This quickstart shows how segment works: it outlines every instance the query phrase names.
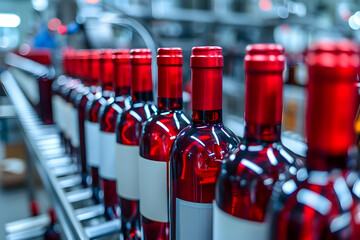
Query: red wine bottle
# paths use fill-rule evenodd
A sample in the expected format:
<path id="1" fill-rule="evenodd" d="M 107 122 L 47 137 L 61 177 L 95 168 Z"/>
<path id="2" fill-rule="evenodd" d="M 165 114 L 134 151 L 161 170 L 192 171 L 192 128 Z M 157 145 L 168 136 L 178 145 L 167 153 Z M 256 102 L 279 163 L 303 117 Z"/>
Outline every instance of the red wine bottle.
<path id="1" fill-rule="evenodd" d="M 215 197 L 215 183 L 221 163 L 227 154 L 234 150 L 239 142 L 237 136 L 222 124 L 222 77 L 223 59 L 221 47 L 194 47 L 192 50 L 191 62 L 192 74 L 192 117 L 190 125 L 180 132 L 174 141 L 170 157 L 170 239 L 175 240 L 195 239 L 202 240 L 207 240 L 212 239 L 212 203 Z"/>
<path id="2" fill-rule="evenodd" d="M 156 111 L 156 107 L 153 102 L 153 89 L 151 69 L 151 50 L 147 49 L 132 49 L 131 54 L 132 86 L 131 91 L 132 99 L 131 108 L 121 114 L 121 117 L 117 124 L 116 131 L 116 163 L 117 193 L 120 198 L 122 228 L 122 232 L 124 239 L 140 239 L 140 226 L 139 203 L 139 168 L 138 164 L 139 152 L 139 140 L 142 128 L 142 124 Z"/>
<path id="3" fill-rule="evenodd" d="M 71 118 L 72 124 L 72 137 L 71 142 L 75 149 L 75 153 L 77 161 L 80 164 L 82 177 L 82 186 L 87 187 L 89 182 L 88 173 L 88 169 L 86 161 L 85 142 L 84 124 L 85 118 L 85 108 L 88 102 L 93 100 L 95 94 L 101 90 L 98 85 L 99 65 L 95 63 L 99 61 L 99 53 L 95 50 L 91 51 L 84 51 L 81 56 L 79 60 L 78 66 L 81 70 L 80 75 L 82 82 L 83 87 L 81 89 L 74 97 L 73 102 L 74 107 L 72 110 Z"/>
<path id="4" fill-rule="evenodd" d="M 61 116 L 60 123 L 60 128 L 64 135 L 64 140 L 66 153 L 71 154 L 72 150 L 71 142 L 70 141 L 71 137 L 71 133 L 70 129 L 68 125 L 70 121 L 70 116 L 72 108 L 71 98 L 70 97 L 72 93 L 72 92 L 76 91 L 76 89 L 80 83 L 79 79 L 75 78 L 75 73 L 72 73 L 72 75 L 69 79 L 67 83 L 60 89 L 60 94 L 63 100 L 63 109 L 61 109 L 60 118 Z M 75 58 L 74 54 L 72 58 Z"/>
<path id="5" fill-rule="evenodd" d="M 64 104 L 65 104 L 62 97 L 61 96 L 61 90 L 64 86 L 69 80 L 70 79 L 69 77 L 72 69 L 71 68 L 71 56 L 72 50 L 68 49 L 63 53 L 62 58 L 62 60 L 63 74 L 61 75 L 53 82 L 52 87 L 52 104 L 53 118 L 54 122 L 58 128 L 59 128 L 62 141 L 64 141 L 64 135 L 62 131 L 61 125 L 62 117 L 62 111 L 64 108 Z"/>
<path id="6" fill-rule="evenodd" d="M 140 190 L 140 208 L 142 228 L 141 232 L 143 240 L 164 240 L 169 239 L 168 198 L 168 170 L 169 158 L 171 147 L 178 133 L 190 123 L 183 111 L 182 90 L 182 70 L 183 58 L 181 48 L 160 48 L 158 51 L 157 61 L 158 65 L 158 111 L 144 123 L 140 140 L 139 176 Z"/>
<path id="7" fill-rule="evenodd" d="M 44 234 L 44 240 L 61 240 L 60 233 L 60 232 L 58 228 L 56 216 L 55 212 L 53 208 L 50 208 L 48 212 L 50 219 L 50 224 L 46 229 L 45 233 Z"/>
<path id="8" fill-rule="evenodd" d="M 265 221 L 265 216 L 270 198 L 274 185 L 279 178 L 289 178 L 295 175 L 299 166 L 295 158 L 283 148 L 280 140 L 283 102 L 283 73 L 285 65 L 284 49 L 281 45 L 273 44 L 254 44 L 246 47 L 246 53 L 244 62 L 245 76 L 245 129 L 243 141 L 234 152 L 227 157 L 223 163 L 216 185 L 216 200 L 214 204 L 214 225 L 213 240 L 234 239 L 241 234 L 241 238 L 245 240 L 256 239 L 266 239 L 268 234 L 268 225 Z"/>
<path id="9" fill-rule="evenodd" d="M 97 92 L 93 101 L 88 101 L 86 108 L 85 134 L 86 152 L 86 158 L 89 163 L 91 167 L 92 182 L 92 186 L 94 194 L 94 198 L 95 198 L 97 202 L 103 201 L 100 192 L 101 188 L 98 170 L 101 156 L 100 155 L 100 119 L 101 111 L 105 106 L 111 102 L 114 94 L 112 85 L 113 73 L 113 50 L 105 50 L 100 53 L 99 64 L 99 76 L 101 87 L 101 92 Z"/>
<path id="10" fill-rule="evenodd" d="M 79 121 L 77 105 L 77 100 L 78 96 L 82 96 L 84 91 L 87 92 L 88 88 L 87 87 L 86 77 L 85 77 L 84 73 L 88 71 L 88 64 L 84 61 L 88 56 L 88 52 L 85 50 L 77 50 L 75 56 L 75 60 L 74 64 L 76 65 L 77 69 L 74 75 L 79 81 L 79 83 L 75 89 L 71 93 L 69 97 L 70 109 L 68 109 L 67 120 L 67 134 L 70 138 L 71 150 L 70 154 L 77 164 L 78 162 L 81 168 L 80 161 L 78 161 L 79 135 Z"/>
<path id="11" fill-rule="evenodd" d="M 353 160 L 349 154 L 349 150 L 355 143 L 354 133 L 353 129 L 357 104 L 357 91 L 354 85 L 356 78 L 356 72 L 360 65 L 359 52 L 359 45 L 343 40 L 338 42 L 322 41 L 313 44 L 308 48 L 306 56 L 309 78 L 307 89 L 306 132 L 308 148 L 306 163 L 306 169 L 300 169 L 294 178 L 286 181 L 275 188 L 271 205 L 271 239 L 282 240 L 288 239 L 295 240 L 305 239 L 320 240 L 336 239 L 340 240 L 344 239 L 351 240 L 360 239 L 359 213 L 359 180 L 356 173 L 348 168 Z"/>
<path id="12" fill-rule="evenodd" d="M 119 115 L 126 110 L 130 108 L 131 100 L 130 91 L 131 77 L 130 50 L 118 50 L 115 52 L 114 65 L 113 89 L 115 90 L 115 97 L 112 103 L 108 104 L 101 114 L 100 121 L 100 159 L 99 174 L 102 180 L 104 196 L 105 214 L 108 219 L 113 219 L 119 217 L 119 203 L 116 188 L 115 152 L 116 144 L 116 125 Z"/>

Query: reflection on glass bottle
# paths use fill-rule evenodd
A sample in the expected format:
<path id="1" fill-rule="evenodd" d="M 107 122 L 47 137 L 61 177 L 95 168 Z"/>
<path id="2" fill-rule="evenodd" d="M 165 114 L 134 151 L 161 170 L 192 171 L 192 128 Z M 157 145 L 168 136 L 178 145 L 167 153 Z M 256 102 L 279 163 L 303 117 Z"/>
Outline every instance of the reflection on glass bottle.
<path id="1" fill-rule="evenodd" d="M 267 238 L 268 232 L 268 226 L 265 222 L 265 216 L 275 182 L 279 179 L 283 180 L 296 174 L 298 167 L 297 160 L 283 148 L 280 140 L 281 132 L 283 88 L 284 49 L 281 45 L 271 44 L 255 44 L 247 46 L 244 64 L 245 74 L 245 131 L 243 141 L 234 152 L 223 162 L 216 186 L 216 201 L 214 205 L 214 240 L 227 239 L 234 239 L 241 234 L 243 240 L 257 239 L 262 240 Z"/>
<path id="2" fill-rule="evenodd" d="M 131 108 L 122 113 L 116 127 L 116 177 L 117 193 L 120 197 L 120 201 L 122 229 L 122 234 L 125 239 L 140 239 L 140 231 L 139 194 L 139 140 L 142 128 L 142 124 L 156 112 L 156 107 L 153 102 L 153 88 L 151 70 L 151 50 L 147 49 L 133 49 L 131 52 L 131 60 L 132 82 L 131 90 L 132 100 Z"/>
<path id="3" fill-rule="evenodd" d="M 308 149 L 306 164 L 306 168 L 300 169 L 294 178 L 276 186 L 270 206 L 271 210 L 269 217 L 271 221 L 271 240 L 297 240 L 310 239 L 314 240 L 343 239 L 360 239 L 360 222 L 358 217 L 360 213 L 359 204 L 360 182 L 357 174 L 348 168 L 353 160 L 348 151 L 354 143 L 354 136 L 353 123 L 355 119 L 357 96 L 354 80 L 356 76 L 356 71 L 359 66 L 359 47 L 355 44 L 344 40 L 337 42 L 318 42 L 311 45 L 308 50 L 306 60 L 309 71 L 309 82 L 307 88 L 306 130 Z"/>
<path id="4" fill-rule="evenodd" d="M 169 156 L 172 144 L 179 132 L 189 124 L 189 120 L 186 117 L 183 111 L 182 92 L 182 65 L 183 61 L 182 50 L 179 48 L 160 48 L 158 51 L 157 64 L 158 62 L 158 111 L 149 119 L 144 124 L 140 141 L 139 175 L 140 191 L 140 208 L 143 240 L 165 240 L 169 239 L 168 200 L 168 176 Z"/>
<path id="5" fill-rule="evenodd" d="M 192 77 L 192 117 L 190 125 L 180 132 L 174 142 L 170 156 L 170 239 L 175 240 L 195 239 L 200 240 L 207 240 L 212 238 L 212 203 L 215 197 L 215 181 L 222 161 L 226 155 L 235 149 L 240 140 L 227 128 L 222 124 L 222 75 L 223 59 L 221 47 L 193 47 L 191 59 Z"/>

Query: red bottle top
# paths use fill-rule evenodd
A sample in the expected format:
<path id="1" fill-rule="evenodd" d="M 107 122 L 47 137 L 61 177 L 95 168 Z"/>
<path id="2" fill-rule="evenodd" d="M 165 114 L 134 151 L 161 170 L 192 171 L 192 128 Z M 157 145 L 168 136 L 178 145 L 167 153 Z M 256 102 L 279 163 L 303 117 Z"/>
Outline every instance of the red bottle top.
<path id="1" fill-rule="evenodd" d="M 79 54 L 79 60 L 78 58 L 80 70 L 79 77 L 83 80 L 87 80 L 87 75 L 90 70 L 89 61 L 88 61 L 90 54 L 88 50 L 81 50 Z"/>
<path id="2" fill-rule="evenodd" d="M 100 62 L 101 50 L 91 50 L 90 55 L 90 64 L 89 78 L 92 82 L 102 84 L 99 82 L 100 68 Z"/>
<path id="3" fill-rule="evenodd" d="M 71 50 L 70 49 L 66 49 L 62 54 L 62 65 L 63 71 L 65 74 L 69 74 L 69 58 Z"/>
<path id="4" fill-rule="evenodd" d="M 285 65 L 284 49 L 281 45 L 275 44 L 255 44 L 246 46 L 246 55 L 244 60 L 245 78 L 245 120 L 246 124 L 273 125 L 280 125 L 282 120 L 283 83 L 283 78 L 282 76 Z"/>
<path id="5" fill-rule="evenodd" d="M 107 87 L 112 86 L 113 82 L 114 74 L 113 76 L 114 68 L 114 61 L 115 55 L 114 50 L 110 49 L 107 49 L 103 51 L 100 58 L 100 81 L 103 88 Z"/>
<path id="6" fill-rule="evenodd" d="M 158 69 L 158 98 L 182 98 L 182 94 L 183 84 L 182 85 L 183 74 L 182 69 L 183 61 L 182 48 L 159 48 L 157 53 L 158 53 L 157 59 Z"/>
<path id="7" fill-rule="evenodd" d="M 131 52 L 132 77 L 132 95 L 137 92 L 147 92 L 152 91 L 153 87 L 152 81 L 151 66 L 151 62 L 152 58 L 150 49 L 132 49 Z"/>
<path id="8" fill-rule="evenodd" d="M 130 52 L 127 48 L 122 50 L 118 50 L 115 52 L 114 65 L 114 71 L 113 86 L 115 90 L 121 88 L 129 88 L 131 85 L 131 67 L 130 56 Z"/>
<path id="9" fill-rule="evenodd" d="M 194 47 L 192 50 L 192 55 L 190 60 L 190 64 L 192 69 L 192 93 L 197 93 L 192 95 L 192 109 L 199 110 L 209 111 L 214 110 L 218 110 L 222 109 L 222 73 L 223 63 L 222 48 L 220 47 L 215 46 L 211 47 Z"/>
<path id="10" fill-rule="evenodd" d="M 315 152 L 333 156 L 346 155 L 350 146 L 354 145 L 354 129 L 353 129 L 357 104 L 357 90 L 354 86 L 356 75 L 360 65 L 359 52 L 359 46 L 348 41 L 330 42 L 323 41 L 312 44 L 308 49 L 306 57 L 306 62 L 308 66 L 309 75 L 307 108 L 306 121 L 306 133 L 309 152 Z"/>
<path id="11" fill-rule="evenodd" d="M 73 56 L 73 62 L 74 70 L 72 74 L 73 77 L 82 78 L 83 70 L 82 61 L 83 50 L 75 50 Z"/>

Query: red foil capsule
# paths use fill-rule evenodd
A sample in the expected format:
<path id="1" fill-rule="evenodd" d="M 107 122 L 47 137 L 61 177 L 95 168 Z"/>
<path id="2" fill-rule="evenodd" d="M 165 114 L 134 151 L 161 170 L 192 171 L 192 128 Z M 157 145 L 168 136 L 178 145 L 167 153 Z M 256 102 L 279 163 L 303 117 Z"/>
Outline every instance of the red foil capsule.
<path id="1" fill-rule="evenodd" d="M 133 80 L 132 81 L 132 92 L 145 92 L 152 91 L 153 87 L 152 81 L 149 81 L 149 79 L 152 79 L 151 72 L 151 62 L 152 58 L 150 49 L 132 49 L 131 52 L 132 75 Z"/>
<path id="2" fill-rule="evenodd" d="M 158 98 L 182 98 L 182 92 L 183 86 L 182 82 L 183 77 L 182 66 L 183 62 L 182 49 L 180 48 L 159 48 L 158 51 L 157 61 L 158 67 Z"/>
<path id="3" fill-rule="evenodd" d="M 222 73 L 223 63 L 222 48 L 214 46 L 215 47 L 194 47 L 192 50 L 192 54 L 191 58 L 190 63 L 192 70 L 192 93 L 196 92 L 198 94 L 192 94 L 192 109 L 209 111 L 222 109 Z"/>
<path id="4" fill-rule="evenodd" d="M 114 75 L 113 77 L 114 67 L 114 62 L 115 54 L 113 50 L 109 49 L 106 50 L 105 49 L 101 55 L 100 62 L 100 77 L 101 85 L 104 87 L 112 86 Z"/>
<path id="5" fill-rule="evenodd" d="M 246 54 L 244 62 L 246 91 L 245 92 L 245 122 L 249 124 L 272 125 L 281 124 L 282 116 L 283 77 L 282 76 L 285 65 L 284 49 L 281 45 L 275 44 L 253 44 L 246 47 Z"/>
<path id="6" fill-rule="evenodd" d="M 126 87 L 130 87 L 131 85 L 131 67 L 130 54 L 130 50 L 126 49 L 122 50 L 118 50 L 115 52 L 114 65 L 114 73 L 115 77 L 113 79 L 113 86 L 115 90 L 117 93 L 116 89 Z"/>
<path id="7" fill-rule="evenodd" d="M 90 63 L 89 79 L 93 82 L 99 82 L 100 70 L 100 62 L 101 50 L 91 50 L 89 61 L 90 59 Z"/>
<path id="8" fill-rule="evenodd" d="M 90 70 L 89 62 L 88 60 L 90 53 L 88 50 L 82 50 L 79 55 L 79 64 L 81 68 L 80 77 L 84 82 L 85 80 L 86 82 L 88 73 Z"/>
<path id="9" fill-rule="evenodd" d="M 308 50 L 306 57 L 306 62 L 308 66 L 309 75 L 308 92 L 308 101 L 306 123 L 306 133 L 309 150 L 330 155 L 338 155 L 347 154 L 349 148 L 354 142 L 354 132 L 353 127 L 357 104 L 357 95 L 354 83 L 360 65 L 359 56 L 359 47 L 346 41 L 337 43 L 325 42 L 321 42 L 311 45 Z"/>

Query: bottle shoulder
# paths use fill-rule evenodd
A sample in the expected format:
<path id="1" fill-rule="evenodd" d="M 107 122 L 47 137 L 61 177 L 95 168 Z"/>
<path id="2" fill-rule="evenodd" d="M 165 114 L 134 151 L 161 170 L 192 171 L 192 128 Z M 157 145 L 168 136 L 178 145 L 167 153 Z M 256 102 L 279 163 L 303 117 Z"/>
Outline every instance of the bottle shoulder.
<path id="1" fill-rule="evenodd" d="M 130 107 L 130 108 L 123 112 L 121 117 L 121 121 L 131 121 L 138 122 L 142 123 L 151 117 L 157 110 L 156 106 L 152 103 L 145 102 L 140 102 L 138 103 L 132 103 Z"/>
<path id="2" fill-rule="evenodd" d="M 302 167 L 302 162 L 287 151 L 280 142 L 276 143 L 263 143 L 265 144 L 248 143 L 244 142 L 238 145 L 235 151 L 227 156 L 222 165 L 222 170 L 219 178 L 226 178 L 237 179 L 237 181 L 247 180 L 257 178 L 266 181 L 264 184 L 269 184 L 273 185 L 278 179 L 286 179 L 296 174 L 297 170 Z"/>
<path id="3" fill-rule="evenodd" d="M 156 112 L 156 106 L 151 102 L 142 102 L 138 103 L 133 103 L 130 108 L 122 113 L 117 125 L 117 141 L 120 143 L 132 145 L 138 145 L 142 127 L 142 124 Z"/>
<path id="4" fill-rule="evenodd" d="M 271 210 L 269 216 L 273 226 L 278 226 L 289 223 L 303 232 L 304 222 L 297 220 L 298 216 L 302 216 L 314 225 L 318 225 L 312 234 L 319 234 L 316 232 L 327 232 L 325 239 L 333 239 L 333 236 L 339 234 L 341 235 L 346 234 L 348 237 L 338 239 L 359 239 L 357 238 L 349 238 L 355 236 L 359 236 L 359 229 L 360 223 L 354 219 L 360 214 L 358 206 L 359 200 L 359 194 L 353 189 L 357 188 L 358 174 L 348 170 L 342 170 L 336 169 L 330 172 L 322 171 L 312 171 L 308 172 L 304 167 L 298 171 L 297 176 L 281 183 L 276 184 L 270 206 Z M 282 234 L 288 232 L 287 228 L 281 230 L 276 227 L 276 230 L 272 233 L 279 239 Z M 340 228 L 333 221 L 337 219 L 347 223 Z M 271 218 L 273 216 L 278 216 L 275 218 Z M 334 231 L 335 227 L 339 229 Z M 334 229 L 326 229 L 330 227 Z"/>
<path id="5" fill-rule="evenodd" d="M 208 156 L 212 158 L 216 158 L 223 159 L 225 155 L 233 151 L 240 142 L 239 138 L 222 124 L 221 123 L 217 124 L 202 125 L 190 123 L 187 127 L 182 130 L 177 136 L 173 145 L 172 156 L 173 154 L 176 159 L 175 155 L 182 154 L 185 158 L 191 155 L 196 155 L 200 154 L 204 156 Z"/>
<path id="6" fill-rule="evenodd" d="M 172 111 L 170 112 L 158 112 L 153 115 L 144 123 L 140 140 L 140 155 L 148 159 L 162 161 L 168 161 L 171 147 L 178 133 L 190 123 L 182 111 Z"/>
<path id="7" fill-rule="evenodd" d="M 156 112 L 149 118 L 144 122 L 143 129 L 143 135 L 147 135 L 151 136 L 153 132 L 161 133 L 165 135 L 173 136 L 174 140 L 175 138 L 181 130 L 188 126 L 190 122 L 189 121 L 183 112 L 184 111 L 170 111 L 166 112 Z"/>

